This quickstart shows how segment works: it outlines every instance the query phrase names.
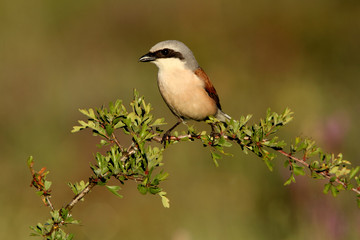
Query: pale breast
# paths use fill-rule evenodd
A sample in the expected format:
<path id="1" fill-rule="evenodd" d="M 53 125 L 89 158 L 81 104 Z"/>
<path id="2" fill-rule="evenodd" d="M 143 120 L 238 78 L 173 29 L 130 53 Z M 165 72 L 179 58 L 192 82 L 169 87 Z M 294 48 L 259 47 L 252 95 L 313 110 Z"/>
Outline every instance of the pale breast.
<path id="1" fill-rule="evenodd" d="M 159 68 L 158 79 L 158 83 L 159 89 L 165 101 L 171 110 L 178 116 L 186 119 L 203 120 L 208 116 L 216 114 L 217 110 L 217 107 L 213 99 L 209 97 L 204 88 L 204 82 L 199 79 L 192 71 L 177 63 L 174 67 L 169 67 L 169 65 L 165 68 Z"/>

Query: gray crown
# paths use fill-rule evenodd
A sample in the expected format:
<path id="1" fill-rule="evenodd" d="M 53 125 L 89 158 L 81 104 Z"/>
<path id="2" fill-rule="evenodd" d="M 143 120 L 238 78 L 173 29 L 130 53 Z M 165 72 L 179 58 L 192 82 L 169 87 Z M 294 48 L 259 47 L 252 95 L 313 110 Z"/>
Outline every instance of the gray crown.
<path id="1" fill-rule="evenodd" d="M 175 40 L 167 40 L 158 43 L 151 48 L 149 52 L 154 52 L 167 48 L 167 49 L 171 49 L 175 51 L 180 53 L 183 57 L 186 65 L 191 69 L 194 70 L 198 68 L 199 66 L 191 50 L 183 43 L 179 41 Z"/>

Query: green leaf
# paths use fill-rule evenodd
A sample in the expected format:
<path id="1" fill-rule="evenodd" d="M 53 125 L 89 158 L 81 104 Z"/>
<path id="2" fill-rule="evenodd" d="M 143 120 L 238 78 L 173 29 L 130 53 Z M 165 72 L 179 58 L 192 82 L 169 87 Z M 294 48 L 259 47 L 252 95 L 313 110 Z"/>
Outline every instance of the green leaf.
<path id="1" fill-rule="evenodd" d="M 329 179 L 329 180 L 331 183 L 335 182 L 336 178 L 337 180 L 336 176 L 334 176 Z"/>
<path id="2" fill-rule="evenodd" d="M 45 180 L 44 183 L 45 190 L 49 190 L 51 186 L 52 182 L 50 181 Z"/>
<path id="3" fill-rule="evenodd" d="M 141 184 L 138 184 L 137 188 L 140 193 L 144 195 L 147 193 L 148 189 L 147 187 Z"/>
<path id="4" fill-rule="evenodd" d="M 124 197 L 117 192 L 122 188 L 119 186 L 108 186 L 107 184 L 106 188 L 112 193 L 117 196 L 121 198 L 122 198 Z"/>
<path id="5" fill-rule="evenodd" d="M 113 125 L 107 124 L 105 128 L 106 130 L 107 135 L 110 136 L 112 136 L 110 135 L 114 132 L 114 128 L 111 126 Z"/>
<path id="6" fill-rule="evenodd" d="M 160 118 L 156 119 L 152 124 L 149 125 L 152 126 L 158 126 L 167 124 L 164 122 L 164 118 Z"/>
<path id="7" fill-rule="evenodd" d="M 42 196 L 44 194 L 43 191 L 36 191 L 36 193 L 38 196 Z"/>
<path id="8" fill-rule="evenodd" d="M 296 181 L 293 174 L 292 173 L 288 180 L 284 183 L 284 186 L 290 185 L 293 181 L 295 184 Z"/>
<path id="9" fill-rule="evenodd" d="M 85 115 L 91 119 L 96 119 L 96 116 L 93 109 L 90 108 L 88 111 L 85 109 L 79 109 L 80 112 Z"/>
<path id="10" fill-rule="evenodd" d="M 344 186 L 340 184 L 336 186 L 336 189 L 340 191 L 343 190 L 345 190 Z"/>
<path id="11" fill-rule="evenodd" d="M 69 182 L 68 181 L 68 185 L 76 196 L 78 194 L 82 191 L 89 185 L 89 182 L 85 182 L 82 180 L 79 182 L 75 182 L 77 183 L 73 184 Z M 82 198 L 81 201 L 84 201 L 84 198 Z"/>
<path id="12" fill-rule="evenodd" d="M 273 171 L 273 164 L 270 159 L 264 158 L 266 159 L 263 159 L 265 163 L 269 170 L 269 171 Z"/>
<path id="13" fill-rule="evenodd" d="M 116 123 L 114 127 L 114 129 L 116 129 L 124 127 L 126 125 L 121 121 L 120 121 Z"/>
<path id="14" fill-rule="evenodd" d="M 337 166 L 335 166 L 331 168 L 329 172 L 331 174 L 336 174 L 336 173 L 339 169 L 339 167 Z"/>
<path id="15" fill-rule="evenodd" d="M 295 175 L 305 175 L 304 167 L 296 165 L 297 164 L 292 164 L 293 166 L 293 171 Z"/>
<path id="16" fill-rule="evenodd" d="M 170 175 L 166 172 L 161 171 L 156 177 L 159 181 L 162 181 L 166 179 L 166 178 Z"/>
<path id="17" fill-rule="evenodd" d="M 231 147 L 232 145 L 233 144 L 229 141 L 224 141 L 221 145 L 225 147 Z"/>
<path id="18" fill-rule="evenodd" d="M 360 186 L 360 178 L 357 176 L 354 177 L 354 178 L 358 186 Z"/>
<path id="19" fill-rule="evenodd" d="M 324 185 L 323 193 L 326 194 L 329 192 L 330 188 L 332 185 L 331 183 L 328 183 Z"/>
<path id="20" fill-rule="evenodd" d="M 171 201 L 165 196 L 166 194 L 166 192 L 162 192 L 164 191 L 160 192 L 159 193 L 160 198 L 161 196 L 162 203 L 165 208 L 169 208 L 170 206 L 169 202 Z"/>
<path id="21" fill-rule="evenodd" d="M 289 160 L 285 160 L 284 163 L 284 167 L 288 167 L 290 163 Z"/>
<path id="22" fill-rule="evenodd" d="M 73 126 L 73 130 L 72 128 L 71 133 L 75 133 L 80 131 L 81 130 L 85 128 L 86 127 L 80 126 Z"/>
<path id="23" fill-rule="evenodd" d="M 330 189 L 333 196 L 334 197 L 336 197 L 338 195 L 339 191 L 334 185 L 331 185 Z"/>
<path id="24" fill-rule="evenodd" d="M 216 167 L 219 167 L 219 165 L 217 161 L 217 159 L 221 159 L 221 155 L 217 153 L 212 151 L 211 154 L 211 156 Z"/>
<path id="25" fill-rule="evenodd" d="M 55 211 L 51 211 L 50 213 L 52 217 L 55 222 L 59 222 L 63 219 L 62 218 L 60 215 L 59 210 L 53 210 Z"/>
<path id="26" fill-rule="evenodd" d="M 337 177 L 344 176 L 345 176 L 350 173 L 350 170 L 345 167 L 341 168 L 338 172 L 337 170 L 336 174 Z"/>
<path id="27" fill-rule="evenodd" d="M 33 161 L 33 156 L 29 156 L 28 161 L 27 159 L 27 164 L 29 168 L 31 168 L 33 164 L 34 160 Z"/>
<path id="28" fill-rule="evenodd" d="M 244 132 L 247 136 L 252 136 L 253 132 L 248 129 L 245 129 Z"/>
<path id="29" fill-rule="evenodd" d="M 350 174 L 349 179 L 350 179 L 354 178 L 357 173 L 359 172 L 360 168 L 360 166 L 356 166 L 358 167 L 352 169 L 350 172 Z"/>
<path id="30" fill-rule="evenodd" d="M 99 144 L 97 146 L 100 148 L 109 144 L 109 142 L 107 140 L 103 139 L 101 139 Z"/>
<path id="31" fill-rule="evenodd" d="M 157 187 L 151 187 L 150 186 L 149 191 L 151 194 L 156 194 L 160 192 L 161 192 L 161 188 Z"/>

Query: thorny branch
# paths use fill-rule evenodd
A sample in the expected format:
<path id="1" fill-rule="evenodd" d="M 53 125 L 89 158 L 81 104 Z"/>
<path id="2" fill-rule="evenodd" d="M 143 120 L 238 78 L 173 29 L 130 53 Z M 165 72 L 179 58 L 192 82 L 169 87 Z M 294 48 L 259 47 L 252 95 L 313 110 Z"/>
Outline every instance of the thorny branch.
<path id="1" fill-rule="evenodd" d="M 54 210 L 54 208 L 50 200 L 50 191 L 45 191 L 41 179 L 43 176 L 45 169 L 41 169 L 39 172 L 35 172 L 31 165 L 30 169 L 33 179 L 31 185 L 35 187 L 38 190 L 44 192 L 43 199 L 44 204 Z M 101 179 L 91 177 L 89 180 L 89 184 L 78 194 L 65 206 L 65 209 L 71 211 L 73 207 L 91 191 L 93 187 L 95 187 L 100 180 Z M 281 149 L 273 149 L 276 151 L 286 157 L 298 163 L 307 168 L 309 168 L 310 164 L 306 162 L 306 156 L 302 159 L 296 157 L 288 153 Z M 170 136 L 168 140 L 171 141 L 180 141 L 183 139 L 190 139 L 195 140 L 200 139 L 200 135 L 190 134 L 184 134 L 186 135 L 174 136 Z M 131 155 L 137 151 L 136 144 L 133 142 L 126 151 L 123 151 L 123 156 L 120 161 L 124 162 Z M 325 171 L 323 172 L 319 172 L 317 173 L 325 178 L 329 179 L 332 177 Z M 157 135 L 152 138 L 155 142 L 162 143 L 162 136 Z M 115 145 L 121 146 L 121 149 L 124 150 L 117 139 L 113 133 L 111 140 L 117 144 Z M 124 176 L 128 179 L 137 181 L 141 181 L 144 179 L 130 176 Z M 336 178 L 335 182 L 342 185 L 345 188 L 347 188 L 347 184 Z M 223 135 L 224 138 L 233 141 L 240 140 L 230 136 Z M 360 195 L 360 190 L 356 188 L 351 188 L 352 191 Z"/>
<path id="2" fill-rule="evenodd" d="M 84 189 L 71 200 L 72 201 L 68 203 L 65 208 L 66 209 L 70 211 L 74 206 L 76 204 L 82 199 L 84 198 L 86 194 L 88 194 L 91 190 L 91 189 L 97 185 L 97 179 L 91 178 L 90 177 L 89 184 Z"/>
<path id="3" fill-rule="evenodd" d="M 248 127 L 247 123 L 251 116 L 241 117 L 239 121 L 234 121 L 218 126 L 219 133 L 209 135 L 204 132 L 196 134 L 193 128 L 188 128 L 188 134 L 167 137 L 169 144 L 165 143 L 164 148 L 160 148 L 146 144 L 146 142 L 155 142 L 163 145 L 162 131 L 158 126 L 165 124 L 163 119 L 154 119 L 150 112 L 151 108 L 150 104 L 145 104 L 144 100 L 134 89 L 134 100 L 131 104 L 133 112 L 128 113 L 121 100 L 117 100 L 114 104 L 110 104 L 109 109 L 104 108 L 97 110 L 97 115 L 93 109 L 79 109 L 82 113 L 88 117 L 88 122 L 79 121 L 80 126 L 74 126 L 72 132 L 76 132 L 89 127 L 96 136 L 104 138 L 99 144 L 104 145 L 112 144 L 107 156 L 97 153 L 96 158 L 97 164 L 91 166 L 94 174 L 85 185 L 84 181 L 74 184 L 70 184 L 76 195 L 65 207 L 56 210 L 50 200 L 51 194 L 51 182 L 46 180 L 47 173 L 44 168 L 37 172 L 33 168 L 32 156 L 28 159 L 28 163 L 32 176 L 31 185 L 37 189 L 45 205 L 50 207 L 52 218 L 44 225 L 39 224 L 32 228 L 37 234 L 48 239 L 54 239 L 55 234 L 63 233 L 65 237 L 60 239 L 72 239 L 60 227 L 74 222 L 70 213 L 75 205 L 80 201 L 97 185 L 106 185 L 109 178 L 114 177 L 123 184 L 126 179 L 138 182 L 138 191 L 143 194 L 149 193 L 160 195 L 164 207 L 169 207 L 169 200 L 165 197 L 166 193 L 158 186 L 160 182 L 166 179 L 168 173 L 151 174 L 156 167 L 161 166 L 162 153 L 165 148 L 175 142 L 200 140 L 204 146 L 211 146 L 211 156 L 217 166 L 217 160 L 222 157 L 217 153 L 226 154 L 222 148 L 232 146 L 231 142 L 238 144 L 244 152 L 251 151 L 264 160 L 267 166 L 272 169 L 271 161 L 275 158 L 277 153 L 286 157 L 290 166 L 291 176 L 287 182 L 295 181 L 294 175 L 305 175 L 304 168 L 308 168 L 314 177 L 329 180 L 328 187 L 334 195 L 342 188 L 355 192 L 360 207 L 360 176 L 356 175 L 360 170 L 360 166 L 351 170 L 343 165 L 352 165 L 348 161 L 342 160 L 342 156 L 337 158 L 322 152 L 319 148 L 307 150 L 313 145 L 300 141 L 302 146 L 297 147 L 299 142 L 295 140 L 295 145 L 290 145 L 290 152 L 284 151 L 285 142 L 278 140 L 276 136 L 271 138 L 270 135 L 274 133 L 282 126 L 288 123 L 292 118 L 292 113 L 288 108 L 282 114 L 272 113 L 269 108 L 266 118 L 257 124 Z M 132 142 L 126 149 L 113 132 L 119 128 L 132 137 Z M 314 167 L 316 162 L 311 160 L 309 156 L 319 152 L 329 161 L 322 164 L 326 167 Z M 117 192 L 118 186 L 107 186 L 110 191 L 119 196 Z M 358 188 L 354 187 L 350 181 L 351 177 L 356 179 Z M 305 154 L 298 158 L 296 153 L 301 151 Z"/>
<path id="4" fill-rule="evenodd" d="M 298 158 L 286 152 L 282 149 L 272 149 L 274 150 L 286 157 L 291 159 L 296 162 L 307 168 L 310 168 L 310 164 L 306 162 L 308 156 L 304 155 L 303 159 Z M 185 135 L 175 136 L 170 136 L 169 140 L 176 141 L 180 141 L 183 139 L 194 139 L 192 140 L 200 139 L 200 135 L 196 135 L 186 134 Z M 325 178 L 330 179 L 333 177 L 326 171 L 322 171 L 324 172 L 317 172 L 317 175 L 318 174 Z M 241 143 L 241 140 L 233 137 L 232 136 L 222 135 L 223 138 L 233 141 L 236 141 L 237 143 Z M 341 185 L 346 189 L 348 188 L 348 185 L 337 177 L 336 176 L 335 182 Z M 156 136 L 152 138 L 155 141 L 161 143 L 162 138 L 160 136 Z M 351 190 L 352 191 L 359 195 L 360 195 L 360 189 L 352 187 Z M 261 143 L 257 143 L 258 147 L 262 147 Z M 246 141 L 250 138 L 246 137 Z M 268 136 L 269 134 L 265 135 Z M 262 140 L 265 141 L 267 140 Z"/>
<path id="5" fill-rule="evenodd" d="M 310 167 L 310 164 L 309 164 L 304 160 L 297 158 L 286 152 L 282 150 L 276 150 L 276 151 L 285 156 L 308 168 Z M 323 172 L 318 172 L 316 173 L 328 179 L 333 178 L 328 174 L 329 173 L 325 171 Z M 343 182 L 338 178 L 337 179 L 336 177 L 335 182 L 341 185 L 346 189 L 348 188 L 347 184 Z M 354 187 L 350 190 L 360 195 L 360 190 Z M 304 158 L 306 159 L 306 155 Z"/>
<path id="6" fill-rule="evenodd" d="M 54 208 L 53 205 L 50 200 L 51 194 L 50 195 L 51 190 L 47 190 L 44 183 L 44 177 L 45 177 L 47 173 L 45 172 L 46 168 L 42 168 L 40 171 L 36 172 L 33 167 L 34 163 L 32 161 L 29 165 L 29 168 L 32 176 L 32 180 L 30 186 L 32 186 L 36 188 L 39 192 L 42 192 L 41 198 L 46 207 L 48 205 L 53 212 Z"/>
<path id="7" fill-rule="evenodd" d="M 73 198 L 71 202 L 66 205 L 65 209 L 70 210 L 74 207 L 74 205 L 78 203 L 79 201 L 85 197 L 85 195 L 89 193 L 93 187 L 95 187 L 100 180 L 101 182 L 101 179 L 91 177 L 89 180 L 89 184 L 78 194 Z M 121 159 L 122 163 L 123 162 L 131 155 L 135 153 L 136 152 L 136 148 L 134 147 L 134 143 L 132 143 L 126 152 L 125 150 Z M 128 177 L 128 179 L 133 179 L 130 177 Z"/>

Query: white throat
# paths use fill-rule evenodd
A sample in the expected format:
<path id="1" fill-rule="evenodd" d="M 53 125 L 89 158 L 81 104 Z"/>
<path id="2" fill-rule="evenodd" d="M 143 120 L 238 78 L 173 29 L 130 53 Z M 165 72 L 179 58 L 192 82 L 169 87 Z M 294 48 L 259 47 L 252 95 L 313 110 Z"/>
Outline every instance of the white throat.
<path id="1" fill-rule="evenodd" d="M 185 62 L 177 58 L 159 58 L 153 62 L 159 69 L 159 71 L 169 71 L 177 69 L 179 70 L 182 69 L 186 69 L 186 65 Z"/>

